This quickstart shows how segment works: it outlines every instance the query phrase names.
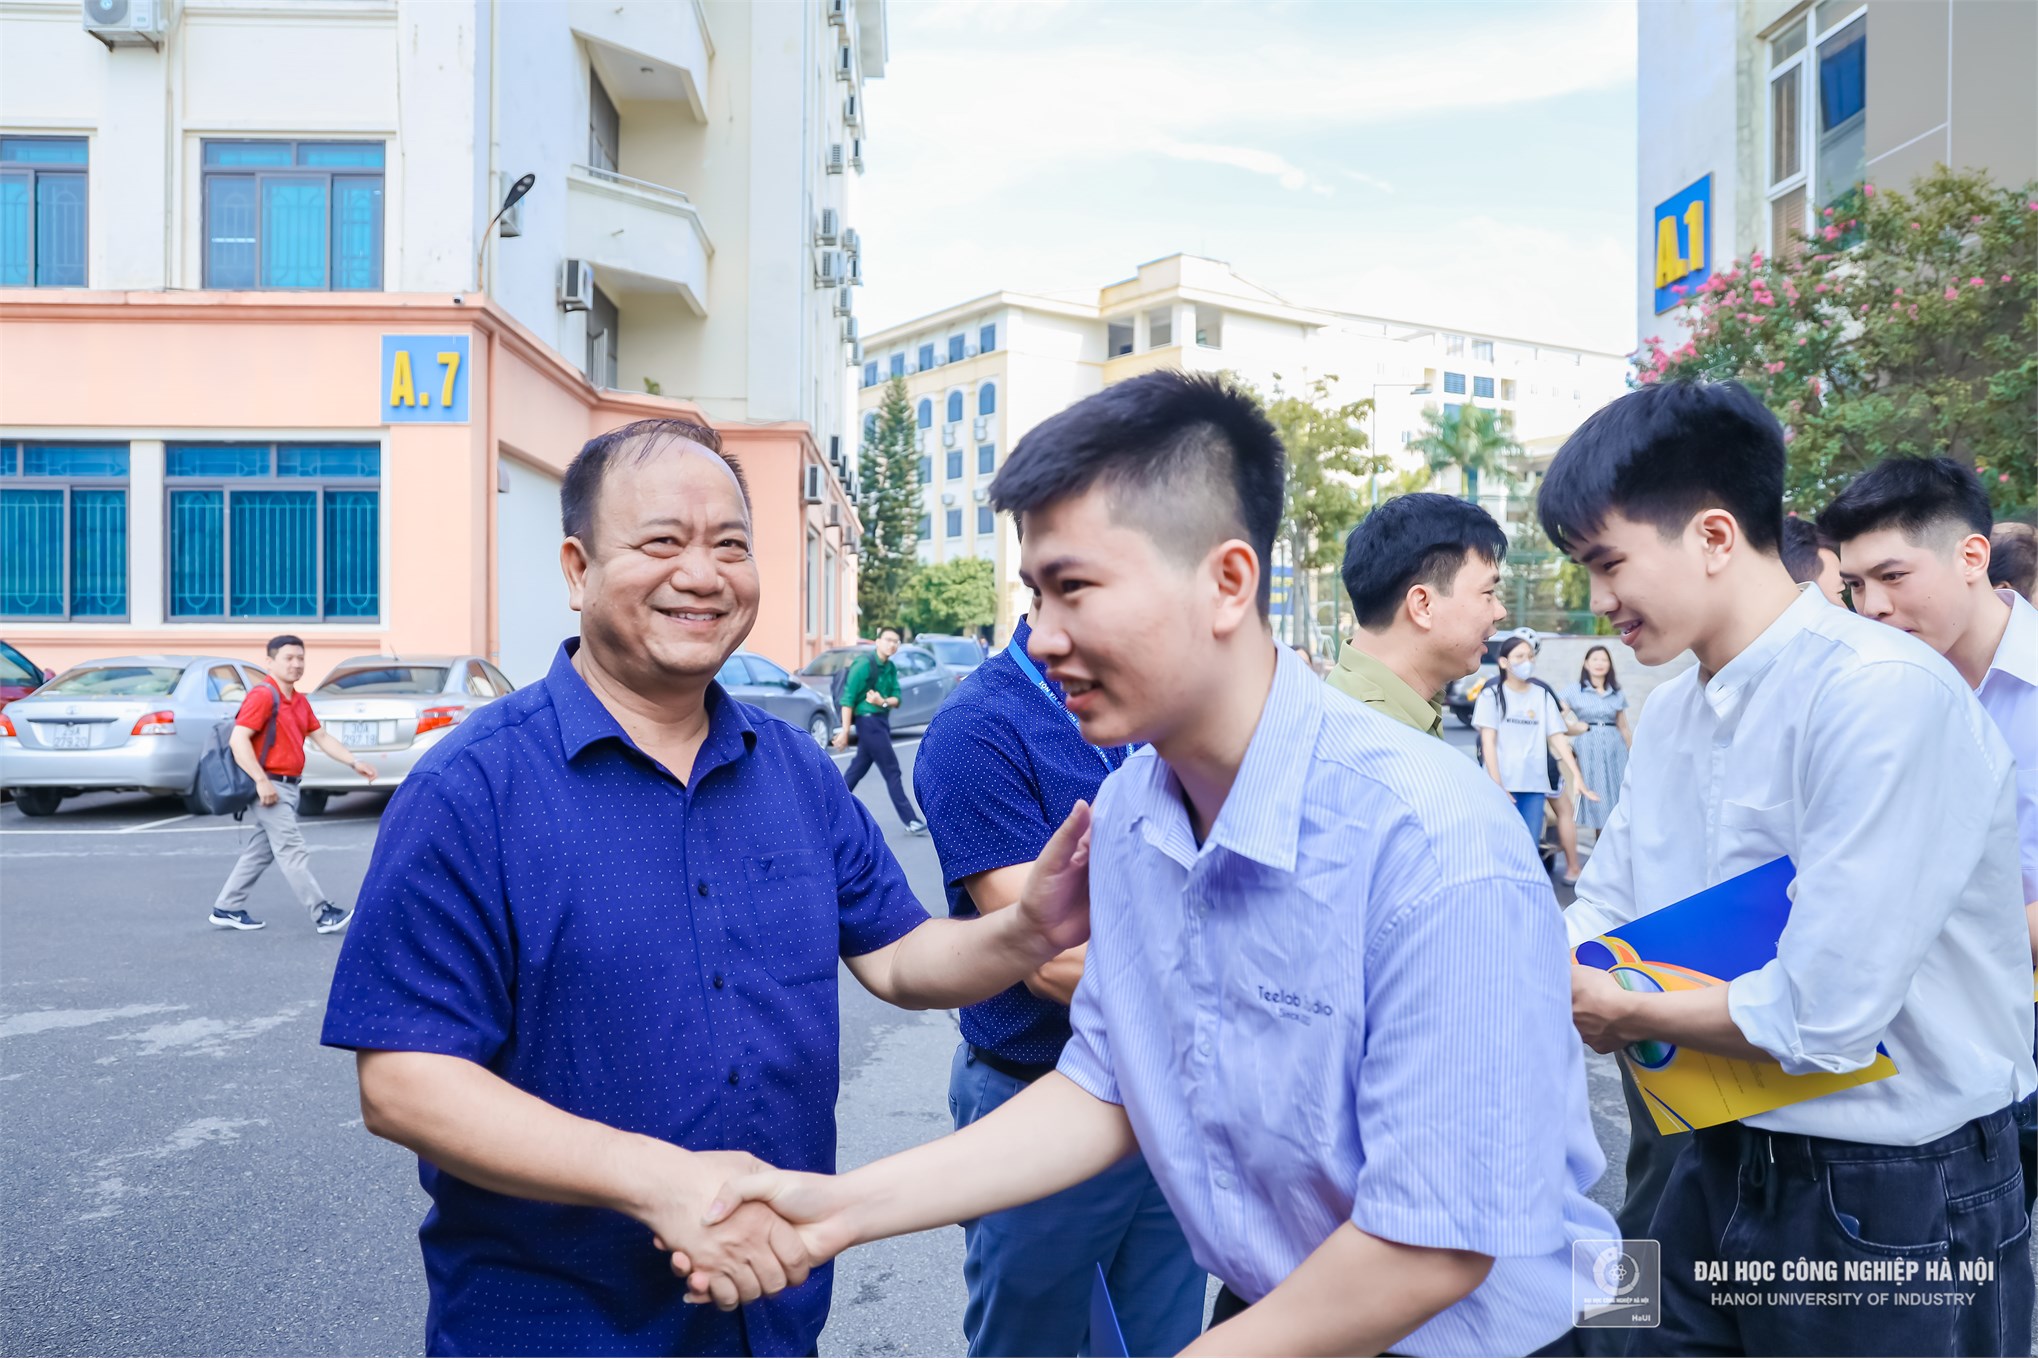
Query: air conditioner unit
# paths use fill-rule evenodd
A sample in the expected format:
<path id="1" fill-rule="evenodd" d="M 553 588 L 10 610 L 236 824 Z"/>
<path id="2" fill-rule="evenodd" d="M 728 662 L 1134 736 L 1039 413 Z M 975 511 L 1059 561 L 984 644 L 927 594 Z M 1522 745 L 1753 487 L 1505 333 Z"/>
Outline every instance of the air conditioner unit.
<path id="1" fill-rule="evenodd" d="M 863 155 L 861 149 L 861 138 L 852 139 L 850 161 L 851 167 L 859 173 L 863 171 L 864 165 Z"/>
<path id="2" fill-rule="evenodd" d="M 839 472 L 844 468 L 841 441 L 840 435 L 830 435 L 829 440 L 828 460 Z"/>
<path id="3" fill-rule="evenodd" d="M 976 440 L 981 441 L 987 437 L 988 431 L 988 417 L 979 416 L 974 419 L 973 426 L 973 435 Z"/>
<path id="4" fill-rule="evenodd" d="M 922 429 L 917 431 L 916 440 L 917 451 L 921 454 L 929 453 L 930 431 Z"/>
<path id="5" fill-rule="evenodd" d="M 852 256 L 860 256 L 860 236 L 855 228 L 845 228 L 842 235 L 842 244 L 846 253 Z"/>
<path id="6" fill-rule="evenodd" d="M 980 504 L 988 502 L 989 491 L 987 487 L 978 486 L 973 492 L 973 499 Z"/>
<path id="7" fill-rule="evenodd" d="M 945 506 L 953 506 L 957 504 L 958 496 L 954 490 L 944 491 L 941 495 L 941 503 Z"/>
<path id="8" fill-rule="evenodd" d="M 854 129 L 860 127 L 860 97 L 853 93 L 845 97 L 843 108 L 843 119 L 845 126 Z"/>
<path id="9" fill-rule="evenodd" d="M 838 175 L 844 172 L 844 149 L 843 144 L 838 142 L 830 144 L 826 168 L 826 173 Z"/>
<path id="10" fill-rule="evenodd" d="M 558 307 L 565 312 L 588 311 L 592 304 L 595 283 L 593 266 L 585 260 L 566 259 L 561 264 L 558 286 Z"/>
<path id="11" fill-rule="evenodd" d="M 851 343 L 848 348 L 847 359 L 847 365 L 853 368 L 862 366 L 864 359 L 864 351 L 860 340 Z"/>
<path id="12" fill-rule="evenodd" d="M 937 367 L 945 366 L 948 361 L 945 352 L 937 352 L 933 362 L 933 367 Z"/>
<path id="13" fill-rule="evenodd" d="M 842 516 L 842 506 L 838 503 L 830 503 L 827 507 L 825 518 L 825 527 L 840 527 L 843 521 Z"/>
<path id="14" fill-rule="evenodd" d="M 842 324 L 843 338 L 845 342 L 854 343 L 859 339 L 858 328 L 857 318 L 851 317 L 844 320 Z"/>
<path id="15" fill-rule="evenodd" d="M 830 206 L 821 210 L 815 234 L 816 245 L 829 246 L 836 244 L 838 236 L 838 211 Z"/>
<path id="16" fill-rule="evenodd" d="M 845 41 L 838 49 L 838 60 L 836 70 L 837 78 L 843 81 L 852 81 L 854 77 L 854 55 L 852 46 Z"/>
<path id="17" fill-rule="evenodd" d="M 501 238 L 513 238 L 521 236 L 521 212 L 522 204 L 521 200 L 501 212 L 497 221 L 497 235 Z"/>
<path id="18" fill-rule="evenodd" d="M 853 291 L 847 286 L 839 287 L 834 307 L 834 315 L 838 317 L 847 317 L 851 315 L 853 310 Z"/>
<path id="19" fill-rule="evenodd" d="M 861 286 L 864 281 L 860 254 L 848 256 L 848 282 L 854 286 Z"/>
<path id="20" fill-rule="evenodd" d="M 170 0 L 81 0 L 82 28 L 110 48 L 127 45 L 146 45 L 159 50 L 166 30 Z"/>
<path id="21" fill-rule="evenodd" d="M 974 341 L 967 341 L 964 348 L 965 356 L 971 358 L 975 357 L 980 353 L 978 344 Z"/>
<path id="22" fill-rule="evenodd" d="M 817 284 L 824 287 L 837 287 L 843 278 L 842 258 L 839 252 L 834 250 L 823 250 L 817 254 L 815 263 Z"/>
<path id="23" fill-rule="evenodd" d="M 959 441 L 955 425 L 950 424 L 943 427 L 943 444 L 944 448 L 952 449 L 958 446 Z"/>
<path id="24" fill-rule="evenodd" d="M 810 464 L 804 467 L 803 504 L 819 504 L 823 502 L 825 486 L 825 469 L 817 464 Z"/>
<path id="25" fill-rule="evenodd" d="M 832 25 L 839 27 L 847 27 L 847 6 L 848 0 L 826 0 L 828 22 Z"/>

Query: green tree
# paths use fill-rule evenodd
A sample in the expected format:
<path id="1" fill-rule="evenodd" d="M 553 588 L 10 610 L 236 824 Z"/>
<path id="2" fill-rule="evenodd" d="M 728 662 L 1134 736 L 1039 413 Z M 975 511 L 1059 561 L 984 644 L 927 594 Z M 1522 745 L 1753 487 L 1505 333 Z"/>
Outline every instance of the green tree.
<path id="1" fill-rule="evenodd" d="M 900 618 L 916 635 L 923 632 L 968 634 L 994 623 L 997 599 L 994 563 L 978 557 L 963 557 L 940 563 L 918 566 L 909 577 L 903 590 Z"/>
<path id="2" fill-rule="evenodd" d="M 2027 510 L 2038 497 L 2038 184 L 1998 187 L 1982 173 L 1940 167 L 1904 192 L 1863 184 L 1822 210 L 1812 233 L 1772 258 L 1755 253 L 1718 272 L 1689 296 L 1680 312 L 1691 339 L 1670 350 L 1651 337 L 1637 357 L 1641 385 L 1673 378 L 1738 378 L 1784 422 L 1789 443 L 1786 500 L 1805 512 L 1820 509 L 1856 473 L 1887 455 L 1948 455 L 1977 468 L 2001 514 Z"/>
<path id="3" fill-rule="evenodd" d="M 1333 396 L 1336 375 L 1319 376 L 1298 393 L 1285 392 L 1276 373 L 1272 394 L 1257 398 L 1280 435 L 1286 454 L 1285 500 L 1279 535 L 1290 568 L 1289 640 L 1315 646 L 1312 624 L 1316 619 L 1313 577 L 1341 562 L 1344 538 L 1364 510 L 1363 481 L 1370 474 L 1389 470 L 1387 462 L 1370 451 L 1366 427 L 1373 403 L 1369 398 L 1338 405 Z M 1333 635 L 1341 634 L 1342 591 L 1329 586 Z"/>
<path id="4" fill-rule="evenodd" d="M 1453 411 L 1426 410 L 1424 428 L 1407 446 L 1422 457 L 1432 477 L 1454 468 L 1462 474 L 1465 498 L 1477 502 L 1481 477 L 1495 478 L 1506 487 L 1517 478 L 1524 451 L 1514 437 L 1511 422 L 1504 413 L 1465 403 Z"/>
<path id="5" fill-rule="evenodd" d="M 902 621 L 906 583 L 918 566 L 918 522 L 922 512 L 914 418 L 903 377 L 894 377 L 887 384 L 873 433 L 864 439 L 859 456 L 858 511 L 862 528 L 859 544 L 858 601 L 860 634 L 872 636 L 877 627 Z"/>

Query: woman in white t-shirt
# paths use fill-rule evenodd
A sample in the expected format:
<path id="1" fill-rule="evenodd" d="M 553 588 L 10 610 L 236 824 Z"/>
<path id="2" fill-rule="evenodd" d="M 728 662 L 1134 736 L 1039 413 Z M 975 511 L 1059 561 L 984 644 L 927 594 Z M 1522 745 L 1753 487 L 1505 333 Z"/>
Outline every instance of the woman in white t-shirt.
<path id="1" fill-rule="evenodd" d="M 1499 786 L 1511 796 L 1534 842 L 1540 847 L 1546 800 L 1557 790 L 1551 785 L 1548 760 L 1553 754 L 1582 797 L 1596 803 L 1600 796 L 1584 783 L 1569 743 L 1566 722 L 1558 701 L 1547 685 L 1532 683 L 1535 643 L 1526 636 L 1511 640 L 1498 659 L 1502 679 L 1483 688 L 1474 706 L 1473 725 L 1479 730 L 1483 765 Z"/>

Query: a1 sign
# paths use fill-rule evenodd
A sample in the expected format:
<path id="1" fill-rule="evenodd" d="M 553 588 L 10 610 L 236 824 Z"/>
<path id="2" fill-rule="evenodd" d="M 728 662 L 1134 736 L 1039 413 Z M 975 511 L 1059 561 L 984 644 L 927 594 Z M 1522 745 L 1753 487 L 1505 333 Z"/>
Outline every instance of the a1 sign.
<path id="1" fill-rule="evenodd" d="M 466 423 L 469 418 L 469 375 L 470 335 L 384 335 L 382 347 L 381 380 L 382 419 L 384 423 Z"/>

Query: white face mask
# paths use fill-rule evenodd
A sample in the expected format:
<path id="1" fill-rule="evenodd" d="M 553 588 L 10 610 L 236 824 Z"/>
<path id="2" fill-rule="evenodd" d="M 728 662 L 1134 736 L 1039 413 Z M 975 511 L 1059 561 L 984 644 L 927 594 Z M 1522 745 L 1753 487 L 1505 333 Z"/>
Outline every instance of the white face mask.
<path id="1" fill-rule="evenodd" d="M 1532 678 L 1534 670 L 1534 664 L 1532 660 L 1524 660 L 1513 663 L 1511 669 L 1513 677 L 1526 682 Z"/>

